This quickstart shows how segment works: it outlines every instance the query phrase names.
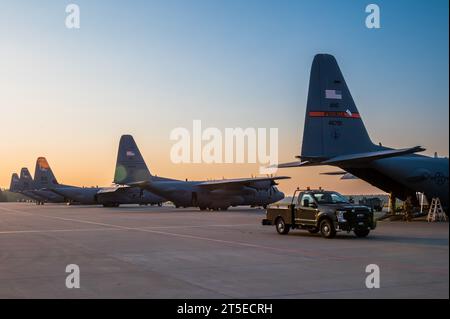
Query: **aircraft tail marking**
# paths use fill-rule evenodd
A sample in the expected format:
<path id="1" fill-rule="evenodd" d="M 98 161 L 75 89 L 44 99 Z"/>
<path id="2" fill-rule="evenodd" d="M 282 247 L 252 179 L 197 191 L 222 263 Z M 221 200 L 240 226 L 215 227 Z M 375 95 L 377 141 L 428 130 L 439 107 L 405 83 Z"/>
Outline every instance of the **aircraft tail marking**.
<path id="1" fill-rule="evenodd" d="M 58 181 L 53 173 L 51 168 L 48 162 L 45 157 L 38 157 L 36 163 L 35 173 L 34 178 L 35 185 L 37 189 L 47 188 L 51 188 L 59 185 Z"/>
<path id="2" fill-rule="evenodd" d="M 23 167 L 21 170 L 19 179 L 18 190 L 21 191 L 25 191 L 34 189 L 34 182 L 28 169 L 28 168 Z"/>
<path id="3" fill-rule="evenodd" d="M 327 159 L 341 155 L 378 151 L 385 148 L 373 144 L 370 139 L 358 110 L 335 58 L 331 55 L 325 54 L 319 54 L 314 57 L 311 70 L 302 146 L 301 155 L 302 160 L 313 158 Z"/>
<path id="4" fill-rule="evenodd" d="M 17 173 L 13 173 L 11 179 L 9 191 L 13 192 L 17 192 L 18 191 L 19 183 L 19 177 Z"/>
<path id="5" fill-rule="evenodd" d="M 122 135 L 119 144 L 114 180 L 114 183 L 122 185 L 140 181 L 145 181 L 149 180 L 152 176 L 146 164 L 134 139 L 131 135 Z"/>

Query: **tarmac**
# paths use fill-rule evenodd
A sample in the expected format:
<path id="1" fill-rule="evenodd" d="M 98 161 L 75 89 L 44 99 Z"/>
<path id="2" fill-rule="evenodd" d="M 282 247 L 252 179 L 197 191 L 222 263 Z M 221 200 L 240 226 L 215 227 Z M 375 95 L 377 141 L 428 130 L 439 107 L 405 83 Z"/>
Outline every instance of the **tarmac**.
<path id="1" fill-rule="evenodd" d="M 327 239 L 301 231 L 292 231 L 286 236 L 277 235 L 274 226 L 261 226 L 264 210 L 253 208 L 234 208 L 224 212 L 202 212 L 197 209 L 176 209 L 172 207 L 150 207 L 128 206 L 117 208 L 106 208 L 95 206 L 70 206 L 51 204 L 40 206 L 30 203 L 0 203 L 0 298 L 290 298 L 444 298 L 449 299 L 449 223 L 405 222 L 382 221 L 367 238 L 356 238 L 353 234 L 341 233 L 334 239 Z M 76 264 L 80 272 L 80 288 L 66 288 L 66 266 Z M 366 277 L 372 274 L 366 272 L 366 266 L 374 263 L 379 268 L 380 288 L 366 288 Z"/>

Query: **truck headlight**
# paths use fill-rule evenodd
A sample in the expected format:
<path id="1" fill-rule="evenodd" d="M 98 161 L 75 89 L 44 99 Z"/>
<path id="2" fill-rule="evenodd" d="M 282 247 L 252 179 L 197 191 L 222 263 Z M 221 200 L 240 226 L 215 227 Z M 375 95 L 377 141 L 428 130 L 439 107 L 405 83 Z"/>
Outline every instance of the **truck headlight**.
<path id="1" fill-rule="evenodd" d="M 344 216 L 345 212 L 346 211 L 336 211 L 336 214 L 338 222 L 342 223 L 347 222 Z"/>

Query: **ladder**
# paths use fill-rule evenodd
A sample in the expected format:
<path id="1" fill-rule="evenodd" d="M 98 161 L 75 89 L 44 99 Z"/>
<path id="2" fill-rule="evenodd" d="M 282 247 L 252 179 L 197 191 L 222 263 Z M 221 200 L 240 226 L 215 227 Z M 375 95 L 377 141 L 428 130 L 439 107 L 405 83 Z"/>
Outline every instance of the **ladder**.
<path id="1" fill-rule="evenodd" d="M 447 217 L 443 210 L 441 203 L 439 198 L 432 198 L 432 199 L 428 214 L 427 219 L 428 222 L 445 221 L 447 221 Z"/>

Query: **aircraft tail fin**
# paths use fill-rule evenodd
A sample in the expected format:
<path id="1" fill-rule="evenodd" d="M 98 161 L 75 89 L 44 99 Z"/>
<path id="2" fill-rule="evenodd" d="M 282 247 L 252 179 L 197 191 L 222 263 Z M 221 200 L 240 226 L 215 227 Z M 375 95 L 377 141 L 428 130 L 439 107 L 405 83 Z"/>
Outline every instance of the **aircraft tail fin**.
<path id="1" fill-rule="evenodd" d="M 36 163 L 34 179 L 35 187 L 38 189 L 47 188 L 51 188 L 59 185 L 59 184 L 56 178 L 53 173 L 51 168 L 48 162 L 45 157 L 38 157 Z"/>
<path id="2" fill-rule="evenodd" d="M 317 54 L 314 59 L 312 64 L 305 120 L 301 158 L 303 160 L 319 161 L 342 155 L 378 151 L 385 148 L 373 144 L 369 136 L 336 60 L 332 55 L 324 54 Z"/>
<path id="3" fill-rule="evenodd" d="M 17 192 L 19 187 L 19 177 L 17 173 L 13 173 L 11 179 L 9 191 L 13 192 Z"/>
<path id="4" fill-rule="evenodd" d="M 131 183 L 150 180 L 152 176 L 144 160 L 134 139 L 131 135 L 122 135 L 119 144 L 116 166 L 114 180 L 114 184 L 129 184 Z"/>
<path id="5" fill-rule="evenodd" d="M 18 187 L 18 191 L 25 191 L 34 189 L 34 182 L 28 169 L 29 168 L 22 168 L 20 174 Z"/>

